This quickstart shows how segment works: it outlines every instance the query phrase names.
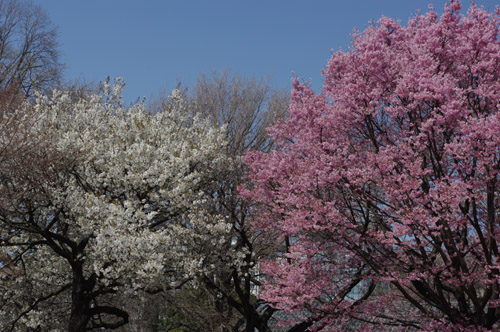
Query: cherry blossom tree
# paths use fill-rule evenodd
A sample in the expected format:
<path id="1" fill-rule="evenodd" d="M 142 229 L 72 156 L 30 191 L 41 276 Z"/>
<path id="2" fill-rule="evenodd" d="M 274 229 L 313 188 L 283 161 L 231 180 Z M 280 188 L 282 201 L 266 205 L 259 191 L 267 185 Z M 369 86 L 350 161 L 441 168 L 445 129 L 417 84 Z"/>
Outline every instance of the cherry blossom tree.
<path id="1" fill-rule="evenodd" d="M 61 330 L 76 331 L 118 328 L 128 322 L 128 313 L 115 300 L 115 294 L 129 292 L 134 295 L 142 291 L 155 292 L 179 286 L 203 268 L 203 256 L 199 254 L 208 242 L 225 235 L 231 228 L 224 217 L 210 214 L 205 208 L 210 198 L 205 193 L 226 166 L 224 130 L 212 126 L 206 121 L 189 115 L 187 105 L 179 92 L 174 90 L 165 109 L 154 114 L 148 113 L 142 103 L 123 108 L 120 95 L 123 84 L 119 80 L 115 84 L 105 83 L 101 92 L 81 99 L 67 93 L 55 91 L 51 97 L 38 96 L 34 105 L 26 104 L 38 118 L 20 130 L 7 130 L 0 133 L 0 145 L 10 147 L 14 138 L 21 137 L 21 143 L 37 137 L 47 137 L 36 149 L 29 149 L 17 159 L 9 158 L 5 160 L 27 167 L 1 167 L 0 244 L 1 266 L 9 268 L 0 270 L 1 289 L 0 296 L 0 330 L 5 331 Z M 12 116 L 25 113 L 19 112 L 8 113 Z"/>
<path id="2" fill-rule="evenodd" d="M 316 93 L 307 85 L 295 79 L 288 119 L 276 123 L 270 130 L 277 147 L 268 153 L 249 152 L 245 160 L 250 169 L 252 184 L 242 189 L 243 195 L 258 205 L 260 214 L 255 223 L 256 228 L 283 247 L 273 258 L 262 263 L 262 270 L 268 274 L 268 282 L 260 295 L 276 306 L 313 321 L 316 328 L 328 330 L 372 330 L 478 331 L 497 330 L 500 326 L 500 267 L 498 246 L 500 239 L 500 134 L 500 43 L 499 39 L 500 9 L 492 13 L 472 4 L 465 14 L 460 14 L 461 4 L 451 0 L 440 17 L 432 8 L 425 14 L 415 15 L 406 26 L 386 17 L 353 36 L 352 46 L 348 50 L 334 52 L 324 71 L 324 85 L 321 93 Z"/>

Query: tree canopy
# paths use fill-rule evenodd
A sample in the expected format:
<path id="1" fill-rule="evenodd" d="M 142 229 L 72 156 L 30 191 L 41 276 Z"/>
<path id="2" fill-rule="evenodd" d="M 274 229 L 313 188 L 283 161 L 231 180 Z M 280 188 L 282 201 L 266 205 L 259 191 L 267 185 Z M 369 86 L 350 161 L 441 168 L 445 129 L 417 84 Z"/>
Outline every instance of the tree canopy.
<path id="1" fill-rule="evenodd" d="M 0 0 L 0 90 L 14 89 L 23 95 L 30 96 L 37 90 L 49 91 L 59 83 L 62 67 L 59 61 L 59 53 L 57 47 L 57 38 L 56 28 L 42 8 L 35 5 L 29 0 Z"/>
<path id="2" fill-rule="evenodd" d="M 1 146 L 7 146 L 22 132 L 21 144 L 41 136 L 45 137 L 42 143 L 9 156 L 0 169 L 0 251 L 3 265 L 10 267 L 8 273 L 0 273 L 2 289 L 0 293 L 1 330 L 12 331 L 27 328 L 57 329 L 69 325 L 69 331 L 85 331 L 89 328 L 116 328 L 128 322 L 128 315 L 119 304 L 113 304 L 111 296 L 119 291 L 153 291 L 174 288 L 205 267 L 202 249 L 207 243 L 224 236 L 230 229 L 223 216 L 211 215 L 204 207 L 210 204 L 206 192 L 226 167 L 225 140 L 222 130 L 197 117 L 190 117 L 182 94 L 174 90 L 165 109 L 152 115 L 139 103 L 128 108 L 122 107 L 120 93 L 123 85 L 118 81 L 114 85 L 106 81 L 100 93 L 74 100 L 67 93 L 55 91 L 52 97 L 39 96 L 33 106 L 29 103 L 19 110 L 5 115 L 18 119 L 36 117 L 20 132 L 17 126 L 6 126 L 0 137 Z"/>
<path id="3" fill-rule="evenodd" d="M 147 105 L 139 102 L 124 107 L 121 95 L 123 80 L 107 81 L 91 91 L 79 86 L 50 91 L 59 77 L 54 27 L 40 9 L 29 2 L 0 0 L 0 257 L 0 331 L 81 331 L 119 329 L 134 319 L 132 326 L 150 324 L 163 329 L 273 332 L 276 321 L 286 331 L 405 331 L 484 332 L 500 330 L 500 54 L 500 8 L 491 13 L 473 4 L 464 14 L 459 1 L 450 0 L 440 16 L 433 9 L 413 17 L 406 26 L 385 16 L 353 36 L 352 46 L 333 53 L 325 69 L 323 91 L 315 92 L 309 85 L 294 78 L 291 96 L 271 88 L 266 80 L 247 79 L 225 72 L 208 78 L 202 75 L 191 93 L 175 88 L 169 96 Z"/>
<path id="4" fill-rule="evenodd" d="M 331 330 L 369 330 L 482 331 L 499 329 L 500 277 L 498 246 L 500 239 L 499 211 L 500 125 L 500 72 L 499 9 L 492 14 L 472 4 L 465 14 L 460 14 L 460 2 L 451 1 L 440 16 L 432 9 L 411 19 L 406 27 L 386 16 L 353 37 L 352 45 L 348 50 L 333 53 L 324 72 L 324 85 L 321 93 L 316 93 L 307 85 L 295 80 L 288 117 L 271 127 L 271 136 L 276 145 L 270 153 L 250 152 L 246 158 L 252 184 L 242 191 L 250 201 L 259 204 L 260 215 L 254 223 L 258 230 L 269 235 L 269 240 L 283 244 L 284 249 L 261 266 L 270 277 L 261 295 L 277 307 L 314 320 L 317 328 L 327 327 Z"/>

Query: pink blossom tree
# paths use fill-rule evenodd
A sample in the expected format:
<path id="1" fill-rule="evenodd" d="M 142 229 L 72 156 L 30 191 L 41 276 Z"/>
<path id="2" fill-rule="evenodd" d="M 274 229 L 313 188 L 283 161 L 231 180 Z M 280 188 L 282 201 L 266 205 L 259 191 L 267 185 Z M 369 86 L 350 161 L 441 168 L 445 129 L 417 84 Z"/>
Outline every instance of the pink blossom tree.
<path id="1" fill-rule="evenodd" d="M 451 0 L 440 17 L 431 8 L 426 14 L 413 16 L 406 27 L 385 16 L 359 34 L 355 33 L 349 50 L 334 52 L 324 72 L 324 87 L 318 95 L 310 87 L 295 80 L 288 117 L 269 129 L 277 148 L 267 153 L 249 152 L 246 159 L 252 184 L 242 189 L 242 194 L 260 207 L 260 213 L 254 224 L 258 230 L 280 244 L 283 250 L 260 265 L 269 278 L 260 295 L 277 307 L 307 318 L 315 327 L 333 330 L 364 330 L 486 331 L 500 328 L 500 264 L 499 260 L 500 224 L 500 44 L 499 37 L 500 9 L 492 13 L 472 4 L 465 14 L 460 13 L 461 3 Z"/>

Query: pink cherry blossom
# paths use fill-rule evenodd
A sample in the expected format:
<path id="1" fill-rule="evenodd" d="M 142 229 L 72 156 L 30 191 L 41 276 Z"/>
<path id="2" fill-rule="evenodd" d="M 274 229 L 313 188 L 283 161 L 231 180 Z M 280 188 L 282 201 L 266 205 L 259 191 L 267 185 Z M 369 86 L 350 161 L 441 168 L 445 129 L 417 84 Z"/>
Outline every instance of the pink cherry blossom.
<path id="1" fill-rule="evenodd" d="M 498 245 L 500 240 L 500 112 L 500 45 L 499 36 L 500 10 L 491 13 L 473 4 L 464 14 L 458 1 L 451 1 L 440 16 L 433 10 L 413 17 L 406 26 L 386 17 L 353 36 L 352 45 L 348 50 L 333 53 L 324 71 L 324 85 L 321 93 L 316 93 L 306 84 L 294 79 L 288 118 L 269 129 L 277 147 L 269 153 L 249 152 L 245 159 L 252 184 L 241 190 L 241 194 L 258 206 L 259 214 L 254 223 L 255 228 L 282 246 L 282 251 L 261 265 L 268 278 L 260 295 L 277 307 L 317 321 L 315 327 L 339 331 L 399 330 L 446 331 L 491 331 L 500 328 L 500 266 Z"/>

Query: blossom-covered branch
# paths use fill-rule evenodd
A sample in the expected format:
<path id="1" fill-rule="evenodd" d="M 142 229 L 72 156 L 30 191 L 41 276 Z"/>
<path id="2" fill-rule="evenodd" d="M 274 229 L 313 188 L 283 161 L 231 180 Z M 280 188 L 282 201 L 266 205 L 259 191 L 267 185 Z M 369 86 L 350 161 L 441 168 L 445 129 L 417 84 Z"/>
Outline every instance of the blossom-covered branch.
<path id="1" fill-rule="evenodd" d="M 289 118 L 272 126 L 271 133 L 278 147 L 268 153 L 249 153 L 246 158 L 253 184 L 242 192 L 251 201 L 259 204 L 261 213 L 255 225 L 264 232 L 275 232 L 277 242 L 290 244 L 276 258 L 263 264 L 263 269 L 270 277 L 262 296 L 280 308 L 311 317 L 318 313 L 327 313 L 317 324 L 326 323 L 332 330 L 353 329 L 368 331 L 370 327 L 391 330 L 391 325 L 429 331 L 478 331 L 499 329 L 500 316 L 499 216 L 500 124 L 500 47 L 499 34 L 500 12 L 490 13 L 472 4 L 466 14 L 460 14 L 461 4 L 451 0 L 440 17 L 435 11 L 413 17 L 406 27 L 385 16 L 362 32 L 355 32 L 350 50 L 334 52 L 325 70 L 323 91 L 317 94 L 308 86 L 295 80 Z M 358 278 L 362 279 L 345 297 L 341 291 Z M 373 292 L 367 293 L 370 283 L 377 284 Z"/>

